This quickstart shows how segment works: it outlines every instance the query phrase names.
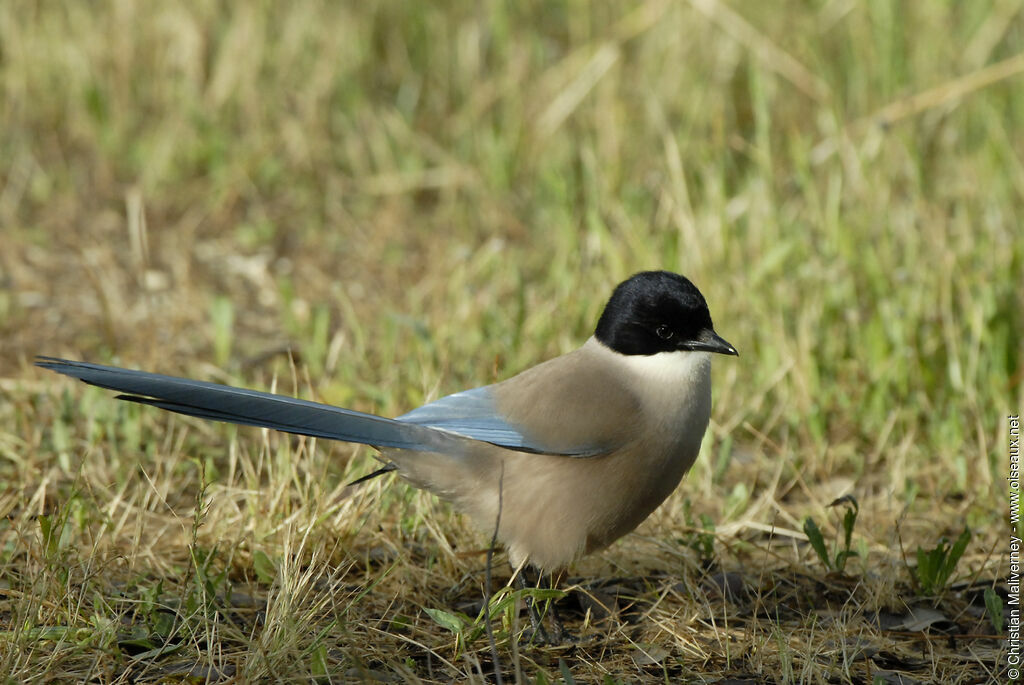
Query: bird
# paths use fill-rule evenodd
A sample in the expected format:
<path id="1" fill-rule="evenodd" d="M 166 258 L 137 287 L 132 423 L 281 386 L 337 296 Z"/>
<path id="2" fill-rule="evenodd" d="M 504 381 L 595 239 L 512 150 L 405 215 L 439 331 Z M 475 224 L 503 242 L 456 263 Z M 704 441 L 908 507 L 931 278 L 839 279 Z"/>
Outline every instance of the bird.
<path id="1" fill-rule="evenodd" d="M 204 419 L 269 428 L 288 433 L 370 445 L 377 449 L 383 467 L 356 482 L 393 471 L 410 483 L 449 501 L 504 545 L 513 568 L 529 565 L 542 574 L 560 573 L 582 556 L 602 550 L 637 527 L 674 491 L 696 459 L 711 416 L 711 355 L 739 355 L 735 347 L 716 333 L 705 298 L 689 278 L 667 271 L 642 271 L 615 286 L 592 334 L 580 347 L 496 383 L 445 396 L 393 419 L 276 394 L 86 362 L 39 356 L 36 365 L 121 394 L 117 398 Z"/>

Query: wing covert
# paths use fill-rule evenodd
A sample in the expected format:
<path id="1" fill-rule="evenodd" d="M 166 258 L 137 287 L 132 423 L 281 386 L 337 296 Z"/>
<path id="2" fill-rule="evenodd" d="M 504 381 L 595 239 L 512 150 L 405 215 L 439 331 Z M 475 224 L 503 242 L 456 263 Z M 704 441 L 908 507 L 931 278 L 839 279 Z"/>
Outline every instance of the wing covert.
<path id="1" fill-rule="evenodd" d="M 525 428 L 503 418 L 497 408 L 491 386 L 483 386 L 446 396 L 397 417 L 396 421 L 439 429 L 513 450 L 576 457 L 594 456 L 604 451 L 595 445 L 585 445 L 569 448 L 555 448 L 529 436 Z"/>

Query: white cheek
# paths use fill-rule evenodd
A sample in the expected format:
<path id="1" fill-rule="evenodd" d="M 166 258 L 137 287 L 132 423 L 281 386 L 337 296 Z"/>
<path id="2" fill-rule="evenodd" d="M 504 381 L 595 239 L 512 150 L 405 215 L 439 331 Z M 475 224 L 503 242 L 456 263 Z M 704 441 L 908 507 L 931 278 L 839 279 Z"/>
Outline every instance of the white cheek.
<path id="1" fill-rule="evenodd" d="M 638 395 L 647 408 L 659 415 L 679 419 L 681 413 L 699 415 L 710 412 L 711 353 L 702 351 L 682 351 L 664 352 L 651 355 L 623 355 L 613 351 L 592 337 L 587 345 L 593 345 L 598 354 L 605 356 L 610 364 L 619 365 L 640 389 Z"/>
<path id="2" fill-rule="evenodd" d="M 622 357 L 622 362 L 643 384 L 643 396 L 653 404 L 673 406 L 681 402 L 685 403 L 689 400 L 697 400 L 710 391 L 710 376 L 711 354 L 707 352 L 676 351 L 644 356 L 635 355 Z"/>

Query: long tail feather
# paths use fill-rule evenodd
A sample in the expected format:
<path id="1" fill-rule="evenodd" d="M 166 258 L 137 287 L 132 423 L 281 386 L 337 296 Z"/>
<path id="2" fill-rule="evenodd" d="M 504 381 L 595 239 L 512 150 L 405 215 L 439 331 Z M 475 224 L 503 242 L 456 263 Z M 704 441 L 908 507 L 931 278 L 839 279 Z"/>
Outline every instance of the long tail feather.
<path id="1" fill-rule="evenodd" d="M 36 365 L 83 381 L 89 384 L 125 393 L 117 398 L 154 406 L 177 413 L 213 420 L 267 428 L 295 434 L 385 447 L 424 451 L 459 451 L 453 443 L 466 439 L 441 430 L 305 400 L 218 384 L 114 367 L 49 357 L 37 357 Z"/>

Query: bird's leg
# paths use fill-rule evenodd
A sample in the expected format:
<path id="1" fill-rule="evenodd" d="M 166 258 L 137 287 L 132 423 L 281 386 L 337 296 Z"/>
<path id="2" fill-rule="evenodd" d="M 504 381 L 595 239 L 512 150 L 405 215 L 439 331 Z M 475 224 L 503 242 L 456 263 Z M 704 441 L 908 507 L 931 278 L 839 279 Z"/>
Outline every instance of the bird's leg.
<path id="1" fill-rule="evenodd" d="M 553 599 L 544 600 L 545 608 L 543 613 L 538 606 L 538 601 L 527 593 L 524 598 L 528 609 L 533 631 L 532 640 L 540 644 L 560 645 L 566 642 L 574 642 L 578 639 L 564 628 Z M 562 574 L 538 572 L 536 585 L 537 589 L 551 589 L 556 588 Z M 524 591 L 527 587 L 527 582 L 522 571 L 516 575 L 516 586 Z M 543 626 L 545 616 L 549 616 L 554 633 L 549 633 Z"/>
<path id="2" fill-rule="evenodd" d="M 551 640 L 544 628 L 542 617 L 537 608 L 535 600 L 531 595 L 524 593 L 524 598 L 528 611 L 533 631 L 530 641 L 538 641 L 542 644 L 551 644 Z M 519 590 L 527 590 L 527 583 L 525 577 L 525 569 L 520 569 L 520 572 L 515 575 L 515 583 Z"/>
<path id="3" fill-rule="evenodd" d="M 548 602 L 547 614 L 549 614 L 554 631 L 554 642 L 551 644 L 561 644 L 567 641 L 575 641 L 575 637 L 566 630 L 561 620 L 557 609 L 555 600 L 551 598 Z M 544 584 L 546 579 L 547 589 L 555 589 L 562 574 L 560 571 L 557 578 L 554 572 L 547 573 L 549 574 L 539 573 L 538 586 Z"/>

